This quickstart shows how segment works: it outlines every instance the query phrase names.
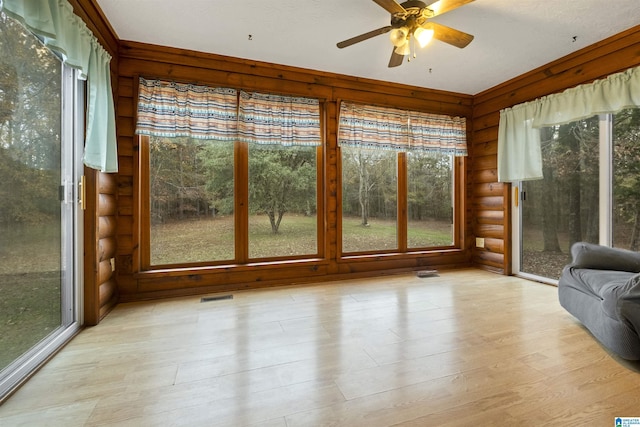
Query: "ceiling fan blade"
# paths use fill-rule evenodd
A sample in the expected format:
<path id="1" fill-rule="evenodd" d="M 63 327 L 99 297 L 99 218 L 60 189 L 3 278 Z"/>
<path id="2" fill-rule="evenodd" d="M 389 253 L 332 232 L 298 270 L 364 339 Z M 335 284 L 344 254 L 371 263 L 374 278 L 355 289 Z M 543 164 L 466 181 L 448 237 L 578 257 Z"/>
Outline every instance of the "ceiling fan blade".
<path id="1" fill-rule="evenodd" d="M 474 38 L 474 36 L 452 28 L 433 22 L 429 22 L 422 27 L 425 28 L 432 28 L 434 31 L 434 38 L 457 47 L 462 48 L 466 47 Z"/>
<path id="2" fill-rule="evenodd" d="M 389 68 L 396 67 L 402 64 L 404 59 L 404 55 L 397 54 L 395 51 L 395 46 L 392 51 L 392 52 L 388 66 Z"/>
<path id="3" fill-rule="evenodd" d="M 392 0 L 372 0 L 390 13 L 392 14 L 399 13 L 406 13 L 406 10 L 399 4 L 396 1 Z"/>
<path id="4" fill-rule="evenodd" d="M 474 1 L 475 0 L 440 0 L 435 2 L 428 6 L 434 13 L 434 17 L 445 13 L 464 5 Z"/>
<path id="5" fill-rule="evenodd" d="M 374 30 L 337 43 L 337 48 L 342 48 L 350 46 L 357 43 L 382 34 L 386 33 L 391 30 L 392 26 L 386 26 L 381 28 Z"/>

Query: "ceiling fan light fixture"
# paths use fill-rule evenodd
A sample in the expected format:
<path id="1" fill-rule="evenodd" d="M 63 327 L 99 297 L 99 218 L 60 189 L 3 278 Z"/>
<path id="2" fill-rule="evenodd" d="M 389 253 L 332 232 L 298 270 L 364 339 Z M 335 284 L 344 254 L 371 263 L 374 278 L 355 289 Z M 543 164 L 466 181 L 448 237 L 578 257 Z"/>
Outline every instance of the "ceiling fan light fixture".
<path id="1" fill-rule="evenodd" d="M 436 1 L 428 6 L 428 8 L 432 11 L 434 15 L 439 15 L 442 7 L 442 1 Z"/>
<path id="2" fill-rule="evenodd" d="M 406 41 L 403 45 L 396 47 L 397 48 L 393 51 L 397 54 L 403 56 L 408 55 L 411 53 L 410 44 L 407 42 Z"/>
<path id="3" fill-rule="evenodd" d="M 390 31 L 390 39 L 393 45 L 397 47 L 403 46 L 406 42 L 407 37 L 409 33 L 409 28 L 405 27 L 401 27 L 399 28 L 395 28 Z"/>
<path id="4" fill-rule="evenodd" d="M 418 42 L 421 48 L 424 48 L 432 39 L 434 35 L 434 31 L 431 27 L 426 29 L 421 27 L 419 27 L 414 31 L 414 35 Z"/>

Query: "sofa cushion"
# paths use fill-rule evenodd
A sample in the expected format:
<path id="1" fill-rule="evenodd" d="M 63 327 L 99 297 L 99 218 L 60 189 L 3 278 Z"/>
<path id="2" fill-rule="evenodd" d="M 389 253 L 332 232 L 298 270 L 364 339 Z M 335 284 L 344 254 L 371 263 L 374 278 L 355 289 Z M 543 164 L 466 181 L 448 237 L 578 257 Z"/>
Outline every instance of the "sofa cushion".
<path id="1" fill-rule="evenodd" d="M 640 335 L 640 273 L 631 277 L 625 287 L 625 291 L 620 295 L 617 307 L 618 316 L 624 321 L 629 328 L 633 329 L 636 333 Z"/>
<path id="2" fill-rule="evenodd" d="M 610 281 L 600 288 L 600 295 L 602 299 L 602 306 L 606 315 L 612 318 L 624 321 L 625 319 L 620 312 L 620 302 L 638 283 L 638 279 L 640 275 L 637 274 L 627 278 L 622 283 L 618 278 Z"/>
<path id="3" fill-rule="evenodd" d="M 599 270 L 595 269 L 578 268 L 574 266 L 566 271 L 572 278 L 575 285 L 580 291 L 588 293 L 599 299 L 604 299 L 603 292 L 611 293 L 614 288 L 624 285 L 634 274 L 626 271 Z"/>

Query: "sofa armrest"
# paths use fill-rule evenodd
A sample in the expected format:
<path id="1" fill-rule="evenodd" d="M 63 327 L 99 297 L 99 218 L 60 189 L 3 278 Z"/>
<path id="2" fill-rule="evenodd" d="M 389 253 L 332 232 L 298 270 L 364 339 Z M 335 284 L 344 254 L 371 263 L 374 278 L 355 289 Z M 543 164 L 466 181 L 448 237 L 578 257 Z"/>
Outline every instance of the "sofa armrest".
<path id="1" fill-rule="evenodd" d="M 640 272 L 640 253 L 619 248 L 613 248 L 585 242 L 577 242 L 572 246 L 571 251 L 573 260 L 572 264 L 574 267 L 581 268 L 635 272 Z"/>

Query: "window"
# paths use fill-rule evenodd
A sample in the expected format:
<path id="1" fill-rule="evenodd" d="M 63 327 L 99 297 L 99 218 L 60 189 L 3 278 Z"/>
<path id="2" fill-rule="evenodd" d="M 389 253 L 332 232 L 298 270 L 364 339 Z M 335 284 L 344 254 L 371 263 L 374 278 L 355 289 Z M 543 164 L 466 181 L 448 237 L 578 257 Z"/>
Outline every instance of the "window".
<path id="1" fill-rule="evenodd" d="M 407 216 L 407 228 L 408 248 L 415 249 L 430 247 L 444 247 L 454 245 L 453 211 L 454 207 L 454 156 L 449 154 L 428 152 L 409 152 L 407 156 Z"/>
<path id="2" fill-rule="evenodd" d="M 288 257 L 318 254 L 317 179 L 317 149 L 313 147 L 298 147 L 266 146 L 250 143 L 248 147 L 249 163 L 249 258 Z"/>
<path id="3" fill-rule="evenodd" d="M 141 239 L 148 240 L 148 251 L 142 254 L 143 267 L 243 263 L 255 260 L 295 258 L 318 256 L 322 216 L 318 214 L 320 155 L 320 105 L 318 100 L 257 93 L 141 79 L 138 132 L 142 137 L 143 154 L 141 168 L 143 199 L 149 201 L 143 205 L 143 217 L 148 218 L 148 229 L 143 223 Z"/>
<path id="4" fill-rule="evenodd" d="M 340 111 L 339 138 L 342 174 L 342 253 L 391 252 L 404 252 L 456 246 L 454 207 L 456 195 L 455 174 L 456 157 L 466 154 L 465 119 L 371 106 L 343 103 Z"/>
<path id="5" fill-rule="evenodd" d="M 398 154 L 393 151 L 383 151 L 360 148 L 342 147 L 342 252 L 356 252 L 394 250 L 398 250 L 397 227 L 397 203 L 398 187 L 397 172 Z"/>
<path id="6" fill-rule="evenodd" d="M 234 148 L 232 142 L 205 142 L 182 137 L 178 138 L 150 137 L 148 145 L 149 157 L 149 185 L 150 253 L 152 265 L 161 265 L 231 260 L 235 259 L 234 186 Z"/>

